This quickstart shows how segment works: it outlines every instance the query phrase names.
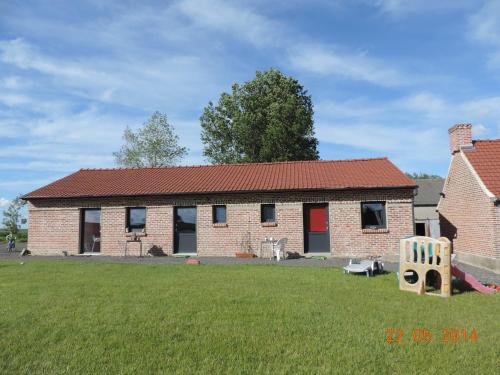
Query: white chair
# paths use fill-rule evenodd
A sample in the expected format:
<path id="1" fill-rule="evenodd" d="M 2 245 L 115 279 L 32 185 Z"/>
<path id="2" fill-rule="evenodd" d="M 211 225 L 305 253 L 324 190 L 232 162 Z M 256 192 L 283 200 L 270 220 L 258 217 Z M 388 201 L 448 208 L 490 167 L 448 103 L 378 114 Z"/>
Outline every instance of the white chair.
<path id="1" fill-rule="evenodd" d="M 93 241 L 92 250 L 90 251 L 94 252 L 95 245 L 96 243 L 100 243 L 101 241 L 100 237 L 95 237 L 97 236 L 93 235 Z"/>
<path id="2" fill-rule="evenodd" d="M 375 260 L 368 260 L 350 259 L 347 266 L 343 267 L 344 273 L 366 273 L 367 277 L 373 276 L 375 271 L 381 273 L 383 272 L 383 263 Z"/>
<path id="3" fill-rule="evenodd" d="M 287 238 L 282 238 L 273 244 L 273 252 L 276 257 L 276 258 L 279 263 L 281 256 L 284 260 L 286 256 L 285 250 L 285 246 L 287 243 Z"/>

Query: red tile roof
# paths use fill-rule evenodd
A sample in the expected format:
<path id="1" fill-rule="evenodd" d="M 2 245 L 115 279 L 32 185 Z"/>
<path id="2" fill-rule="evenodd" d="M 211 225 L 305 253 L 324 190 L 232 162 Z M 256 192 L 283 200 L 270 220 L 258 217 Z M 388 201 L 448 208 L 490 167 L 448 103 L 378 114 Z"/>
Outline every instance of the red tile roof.
<path id="1" fill-rule="evenodd" d="M 341 189 L 413 187 L 416 183 L 404 174 L 386 158 L 334 161 L 306 161 L 271 163 L 237 164 L 198 166 L 108 169 L 83 169 L 23 196 L 26 199 L 68 197 L 127 196 L 230 192 L 310 190 L 329 189 Z"/>
<path id="2" fill-rule="evenodd" d="M 500 139 L 496 140 L 482 140 L 474 141 L 473 144 L 474 148 L 472 149 L 463 150 L 466 156 L 488 190 L 496 197 L 500 197 Z"/>

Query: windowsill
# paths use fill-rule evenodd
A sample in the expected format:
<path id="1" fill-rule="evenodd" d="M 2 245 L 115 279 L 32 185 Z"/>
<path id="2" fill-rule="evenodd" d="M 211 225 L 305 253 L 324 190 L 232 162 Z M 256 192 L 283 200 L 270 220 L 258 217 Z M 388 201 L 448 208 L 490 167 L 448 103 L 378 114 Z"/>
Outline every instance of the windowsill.
<path id="1" fill-rule="evenodd" d="M 145 232 L 130 232 L 128 231 L 124 234 L 128 237 L 143 237 L 147 236 L 147 233 Z"/>
<path id="2" fill-rule="evenodd" d="M 389 229 L 385 228 L 381 228 L 377 229 L 373 228 L 368 228 L 366 229 L 362 229 L 362 233 L 367 234 L 385 233 L 389 233 Z"/>
<path id="3" fill-rule="evenodd" d="M 226 223 L 213 223 L 213 227 L 216 228 L 223 228 L 228 227 L 228 224 Z"/>
<path id="4" fill-rule="evenodd" d="M 260 224 L 262 225 L 260 226 L 265 227 L 277 227 L 278 224 L 275 222 L 264 222 Z"/>

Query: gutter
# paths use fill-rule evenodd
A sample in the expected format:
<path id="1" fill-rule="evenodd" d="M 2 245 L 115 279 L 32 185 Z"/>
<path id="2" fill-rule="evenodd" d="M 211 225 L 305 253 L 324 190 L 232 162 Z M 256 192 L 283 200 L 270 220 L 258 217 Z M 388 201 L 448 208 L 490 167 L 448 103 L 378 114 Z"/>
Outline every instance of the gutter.
<path id="1" fill-rule="evenodd" d="M 96 195 L 84 195 L 62 196 L 33 196 L 31 197 L 27 194 L 20 197 L 22 199 L 28 201 L 32 200 L 47 199 L 51 200 L 56 199 L 86 199 L 109 198 L 115 198 L 136 197 L 140 198 L 145 197 L 159 197 L 180 196 L 189 195 L 187 196 L 200 195 L 235 194 L 258 193 L 296 193 L 319 192 L 355 191 L 366 190 L 388 190 L 411 189 L 417 189 L 418 185 L 405 185 L 401 186 L 391 186 L 369 187 L 324 188 L 306 189 L 299 189 L 259 190 L 240 190 L 228 191 L 200 192 L 189 192 L 167 193 L 139 194 L 118 194 Z"/>

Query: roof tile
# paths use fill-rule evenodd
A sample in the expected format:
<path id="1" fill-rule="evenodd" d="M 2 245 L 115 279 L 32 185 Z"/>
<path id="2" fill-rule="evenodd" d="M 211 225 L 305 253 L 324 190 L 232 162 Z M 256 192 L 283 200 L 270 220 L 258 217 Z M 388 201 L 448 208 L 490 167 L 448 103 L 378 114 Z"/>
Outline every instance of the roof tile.
<path id="1" fill-rule="evenodd" d="M 478 140 L 473 142 L 473 148 L 471 149 L 463 150 L 467 158 L 485 185 L 495 197 L 500 197 L 500 139 L 495 140 Z"/>
<path id="2" fill-rule="evenodd" d="M 386 158 L 331 161 L 305 161 L 270 163 L 235 164 L 196 166 L 142 168 L 90 169 L 83 169 L 25 195 L 24 199 L 74 197 L 159 195 L 259 191 L 278 191 L 301 190 L 397 187 L 415 187 L 415 182 L 406 176 Z"/>

